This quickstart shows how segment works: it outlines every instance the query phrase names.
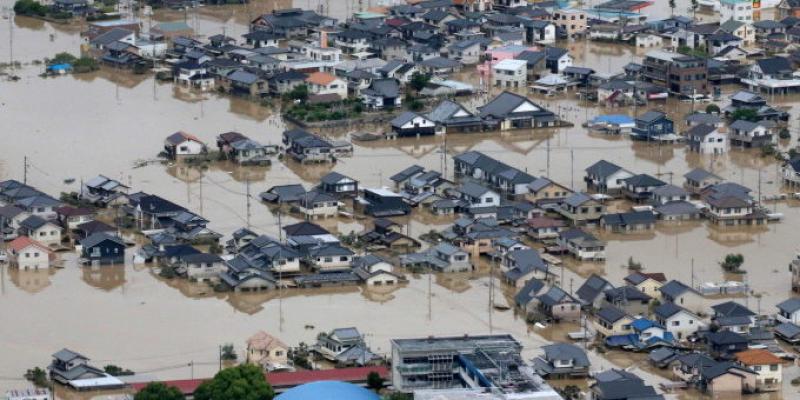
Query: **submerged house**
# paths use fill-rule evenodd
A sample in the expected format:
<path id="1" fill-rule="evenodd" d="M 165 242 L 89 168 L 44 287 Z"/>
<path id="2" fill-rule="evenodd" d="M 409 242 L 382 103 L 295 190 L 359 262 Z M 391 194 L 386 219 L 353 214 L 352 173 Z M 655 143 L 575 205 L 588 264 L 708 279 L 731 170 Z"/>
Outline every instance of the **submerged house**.
<path id="1" fill-rule="evenodd" d="M 89 358 L 78 353 L 65 348 L 53 354 L 51 363 L 47 368 L 51 380 L 62 385 L 69 386 L 75 389 L 83 390 L 94 389 L 116 389 L 125 387 L 126 383 L 108 374 L 104 371 L 89 364 Z"/>
<path id="2" fill-rule="evenodd" d="M 390 121 L 390 125 L 395 137 L 409 137 L 430 136 L 436 134 L 436 123 L 430 119 L 422 115 L 410 111 L 406 111 Z"/>
<path id="3" fill-rule="evenodd" d="M 443 242 L 429 249 L 419 253 L 411 253 L 400 256 L 400 262 L 403 267 L 414 269 L 429 269 L 441 272 L 463 272 L 471 270 L 472 266 L 469 260 L 469 256 L 467 252 L 448 243 Z"/>
<path id="4" fill-rule="evenodd" d="M 101 232 L 95 233 L 80 241 L 82 258 L 88 263 L 111 264 L 119 264 L 124 262 L 126 245 L 124 241 L 116 235 Z"/>
<path id="5" fill-rule="evenodd" d="M 634 176 L 634 174 L 626 169 L 615 164 L 604 160 L 601 160 L 586 168 L 586 175 L 584 179 L 587 184 L 588 189 L 599 193 L 610 194 L 621 193 L 625 185 L 625 180 Z"/>
<path id="6" fill-rule="evenodd" d="M 635 126 L 632 130 L 631 134 L 633 138 L 641 140 L 667 140 L 671 141 L 675 139 L 674 134 L 674 125 L 672 120 L 668 118 L 665 113 L 657 111 L 649 111 L 635 118 Z"/>
<path id="7" fill-rule="evenodd" d="M 581 378 L 587 376 L 589 372 L 590 362 L 585 350 L 575 345 L 567 343 L 556 343 L 550 345 L 542 346 L 544 354 L 533 360 L 533 365 L 537 373 L 545 379 L 564 379 Z"/>
<path id="8" fill-rule="evenodd" d="M 168 158 L 173 159 L 184 157 L 198 156 L 206 153 L 207 149 L 205 144 L 200 139 L 195 136 L 185 132 L 179 131 L 167 137 L 164 143 L 164 151 Z"/>
<path id="9" fill-rule="evenodd" d="M 523 129 L 556 126 L 558 123 L 558 117 L 552 112 L 538 105 L 527 98 L 511 92 L 505 91 L 500 94 L 486 104 L 478 108 L 481 117 L 489 127 L 499 130 Z"/>
<path id="10" fill-rule="evenodd" d="M 107 177 L 103 175 L 99 175 L 84 182 L 80 194 L 80 199 L 102 206 L 107 206 L 111 205 L 122 204 L 128 200 L 124 197 L 128 194 L 129 187 L 116 180 Z"/>
<path id="11" fill-rule="evenodd" d="M 411 212 L 410 206 L 406 203 L 401 195 L 382 188 L 371 189 L 364 188 L 361 196 L 357 199 L 358 203 L 362 206 L 365 213 L 377 217 L 385 217 L 406 215 Z"/>
<path id="12" fill-rule="evenodd" d="M 437 133 L 454 133 L 479 132 L 483 130 L 483 124 L 480 117 L 476 116 L 462 105 L 451 100 L 446 99 L 441 102 L 431 111 L 425 116 L 435 123 Z"/>
<path id="13" fill-rule="evenodd" d="M 576 258 L 580 260 L 605 260 L 605 243 L 601 241 L 589 233 L 577 228 L 574 228 L 567 231 L 561 232 L 557 240 L 558 244 Z"/>

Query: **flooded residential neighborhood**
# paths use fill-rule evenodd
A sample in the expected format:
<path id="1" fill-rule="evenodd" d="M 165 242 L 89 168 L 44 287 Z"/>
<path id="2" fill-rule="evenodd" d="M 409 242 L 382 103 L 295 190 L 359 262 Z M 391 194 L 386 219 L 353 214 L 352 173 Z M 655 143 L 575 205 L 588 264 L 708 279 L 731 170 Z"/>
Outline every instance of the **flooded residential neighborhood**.
<path id="1" fill-rule="evenodd" d="M 0 0 L 0 309 L 0 393 L 11 399 L 143 399 L 160 382 L 187 398 L 228 399 L 208 394 L 218 372 L 255 370 L 270 399 L 314 399 L 341 383 L 345 399 L 457 399 L 800 398 L 800 300 L 795 296 L 800 287 L 800 123 L 794 108 L 800 104 L 800 2 L 702 1 L 346 0 L 252 0 L 221 5 L 211 1 Z"/>

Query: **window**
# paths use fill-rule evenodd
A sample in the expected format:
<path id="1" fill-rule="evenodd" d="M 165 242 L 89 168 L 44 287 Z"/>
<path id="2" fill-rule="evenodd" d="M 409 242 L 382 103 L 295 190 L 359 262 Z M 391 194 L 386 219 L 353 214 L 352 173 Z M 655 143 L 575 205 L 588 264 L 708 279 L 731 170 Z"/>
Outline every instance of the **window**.
<path id="1" fill-rule="evenodd" d="M 779 367 L 780 366 L 776 364 L 772 364 L 771 366 L 770 364 L 770 371 L 778 371 Z"/>
<path id="2" fill-rule="evenodd" d="M 348 257 L 346 256 L 341 256 L 339 261 L 348 261 Z"/>
<path id="3" fill-rule="evenodd" d="M 324 260 L 324 262 L 331 262 L 333 261 L 332 257 L 325 257 Z"/>

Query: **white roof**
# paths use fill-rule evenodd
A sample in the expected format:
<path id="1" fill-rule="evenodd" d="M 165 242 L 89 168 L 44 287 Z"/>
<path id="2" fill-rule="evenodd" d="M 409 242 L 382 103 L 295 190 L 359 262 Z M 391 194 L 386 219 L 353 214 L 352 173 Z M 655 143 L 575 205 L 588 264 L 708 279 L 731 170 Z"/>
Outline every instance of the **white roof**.
<path id="1" fill-rule="evenodd" d="M 523 60 L 509 59 L 505 59 L 494 65 L 494 69 L 507 70 L 513 70 L 524 69 L 527 65 L 527 61 Z"/>
<path id="2" fill-rule="evenodd" d="M 70 386 L 79 389 L 99 388 L 108 387 L 123 386 L 126 384 L 119 379 L 110 375 L 106 375 L 106 376 L 98 378 L 86 379 L 75 380 L 69 381 Z"/>
<path id="3" fill-rule="evenodd" d="M 535 82 L 538 84 L 546 85 L 550 86 L 555 85 L 561 85 L 569 82 L 562 76 L 557 74 L 551 74 L 540 79 Z"/>

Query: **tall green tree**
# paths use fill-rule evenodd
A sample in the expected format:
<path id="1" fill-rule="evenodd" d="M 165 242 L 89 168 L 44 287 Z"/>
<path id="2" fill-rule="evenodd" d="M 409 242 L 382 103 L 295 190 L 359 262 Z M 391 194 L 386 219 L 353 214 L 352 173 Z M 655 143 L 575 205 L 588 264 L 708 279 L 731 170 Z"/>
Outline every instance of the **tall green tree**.
<path id="1" fill-rule="evenodd" d="M 409 84 L 414 90 L 418 92 L 422 90 L 430 82 L 431 76 L 417 72 L 413 73 Z"/>
<path id="2" fill-rule="evenodd" d="M 267 382 L 263 372 L 260 367 L 254 365 L 246 364 L 222 370 L 217 373 L 214 378 L 201 384 L 195 392 L 194 397 L 197 400 L 271 400 L 274 396 L 274 392 L 271 386 Z"/>
<path id="3" fill-rule="evenodd" d="M 164 383 L 158 382 L 151 382 L 134 396 L 134 400 L 184 400 L 185 397 L 180 390 L 174 387 L 165 385 Z"/>
<path id="4" fill-rule="evenodd" d="M 373 371 L 367 375 L 367 386 L 371 389 L 377 392 L 384 386 L 384 380 L 377 372 Z"/>

